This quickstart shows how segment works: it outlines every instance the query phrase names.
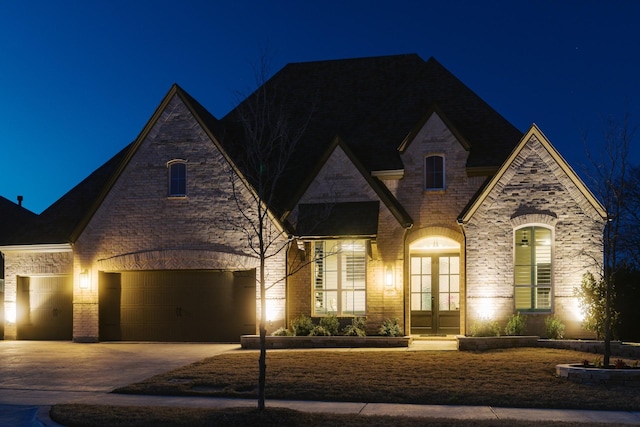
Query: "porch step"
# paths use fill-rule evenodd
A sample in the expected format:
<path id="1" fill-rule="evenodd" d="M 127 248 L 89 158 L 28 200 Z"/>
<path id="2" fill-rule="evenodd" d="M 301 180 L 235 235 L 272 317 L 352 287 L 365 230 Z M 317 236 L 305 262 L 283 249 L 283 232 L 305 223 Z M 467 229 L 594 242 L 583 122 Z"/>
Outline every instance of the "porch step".
<path id="1" fill-rule="evenodd" d="M 415 341 L 456 341 L 456 335 L 411 335 L 412 340 Z"/>

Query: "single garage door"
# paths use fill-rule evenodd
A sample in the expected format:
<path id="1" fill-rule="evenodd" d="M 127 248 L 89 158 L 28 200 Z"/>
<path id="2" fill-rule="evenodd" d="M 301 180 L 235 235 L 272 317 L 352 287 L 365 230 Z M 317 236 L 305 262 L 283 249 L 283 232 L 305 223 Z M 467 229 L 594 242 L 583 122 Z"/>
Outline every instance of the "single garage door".
<path id="1" fill-rule="evenodd" d="M 30 277 L 19 277 L 17 283 L 17 309 L 16 314 L 17 338 L 25 340 L 71 340 L 73 324 L 73 288 L 71 276 L 54 276 L 48 277 L 32 276 Z"/>
<path id="2" fill-rule="evenodd" d="M 256 291 L 255 270 L 235 272 L 215 271 L 159 271 L 100 273 L 99 296 L 100 340 L 105 341 L 220 342 L 239 342 L 241 334 L 255 334 L 256 322 Z"/>

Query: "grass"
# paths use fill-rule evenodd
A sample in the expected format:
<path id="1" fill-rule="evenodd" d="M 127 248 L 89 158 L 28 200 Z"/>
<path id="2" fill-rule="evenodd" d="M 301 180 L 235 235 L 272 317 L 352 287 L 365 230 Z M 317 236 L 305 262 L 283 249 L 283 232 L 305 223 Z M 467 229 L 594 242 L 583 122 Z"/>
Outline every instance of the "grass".
<path id="1" fill-rule="evenodd" d="M 640 389 L 597 385 L 574 384 L 555 376 L 555 365 L 561 363 L 576 363 L 597 358 L 593 354 L 554 349 L 513 348 L 481 352 L 468 352 L 340 350 L 293 350 L 268 352 L 266 389 L 267 403 L 271 399 L 473 405 L 508 407 L 556 408 L 618 410 L 640 410 Z M 407 419 L 319 414 L 309 414 L 271 408 L 264 414 L 249 409 L 207 410 L 168 408 L 162 409 L 126 408 L 56 405 L 52 411 L 52 417 L 65 425 L 91 426 L 98 425 L 176 425 L 335 425 L 355 426 L 388 425 L 424 425 L 425 419 Z M 121 393 L 212 396 L 254 398 L 258 373 L 258 351 L 236 351 L 210 358 L 148 379 L 117 390 Z M 476 425 L 510 425 L 529 426 L 568 425 L 555 423 L 503 423 L 494 420 Z M 438 425 L 449 426 L 465 425 L 469 422 L 449 420 L 432 420 Z M 91 413 L 102 412 L 94 424 L 90 423 Z M 75 425 L 69 417 L 79 413 L 79 423 Z M 128 414 L 121 417 L 114 415 L 122 412 Z"/>
<path id="2" fill-rule="evenodd" d="M 344 415 L 307 413 L 285 409 L 269 408 L 262 412 L 252 408 L 237 408 L 221 410 L 158 407 L 150 408 L 72 404 L 55 405 L 51 411 L 51 418 L 70 427 L 102 426 L 123 427 L 154 427 L 158 426 L 169 427 L 244 426 L 313 427 L 317 426 L 328 427 L 368 427 L 383 426 L 406 427 L 419 427 L 424 425 L 450 427 L 465 427 L 470 425 L 470 420 L 431 419 L 407 417 Z M 474 427 L 506 426 L 521 427 L 584 427 L 605 426 L 610 424 L 543 422 L 504 420 L 472 420 Z"/>

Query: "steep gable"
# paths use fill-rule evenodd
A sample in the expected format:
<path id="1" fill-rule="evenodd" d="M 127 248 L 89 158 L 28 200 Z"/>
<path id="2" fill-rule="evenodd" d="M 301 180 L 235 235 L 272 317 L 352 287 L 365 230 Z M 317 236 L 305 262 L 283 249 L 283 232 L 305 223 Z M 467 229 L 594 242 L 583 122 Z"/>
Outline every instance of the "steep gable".
<path id="1" fill-rule="evenodd" d="M 12 238 L 18 230 L 30 229 L 35 223 L 37 219 L 37 215 L 23 207 L 16 204 L 5 198 L 0 195 L 0 244 L 4 244 L 13 243 Z"/>
<path id="2" fill-rule="evenodd" d="M 607 217 L 607 213 L 602 205 L 534 123 L 498 172 L 479 193 L 461 214 L 459 221 L 464 224 L 470 221 L 481 206 L 490 206 L 496 198 L 507 196 L 519 200 L 520 205 L 519 212 L 523 214 L 527 213 L 527 206 L 535 206 L 535 200 L 528 200 L 524 197 L 526 193 L 521 187 L 511 189 L 511 182 L 521 169 L 540 176 L 531 178 L 532 184 L 535 182 L 538 193 L 545 191 L 554 196 L 562 190 L 570 196 L 585 214 L 594 219 L 603 219 Z M 526 168 L 520 167 L 526 164 Z"/>
<path id="3" fill-rule="evenodd" d="M 297 206 L 304 204 L 311 204 L 324 205 L 327 210 L 327 215 L 331 215 L 331 210 L 335 205 L 349 203 L 379 201 L 386 207 L 400 225 L 405 228 L 410 227 L 413 223 L 412 219 L 396 199 L 378 179 L 371 176 L 356 159 L 341 138 L 335 138 L 333 144 L 321 158 L 305 185 L 303 194 L 297 197 Z M 298 222 L 299 211 L 295 208 L 287 219 L 294 224 Z M 313 216 L 319 215 L 314 211 Z M 336 210 L 344 210 L 340 208 Z"/>

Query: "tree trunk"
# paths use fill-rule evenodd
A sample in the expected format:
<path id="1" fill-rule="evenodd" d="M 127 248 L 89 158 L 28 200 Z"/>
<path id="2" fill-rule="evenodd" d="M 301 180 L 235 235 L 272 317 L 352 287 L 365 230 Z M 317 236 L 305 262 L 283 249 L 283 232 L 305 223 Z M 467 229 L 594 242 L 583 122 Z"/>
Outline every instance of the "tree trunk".
<path id="1" fill-rule="evenodd" d="M 265 294 L 266 290 L 265 281 L 265 258 L 262 256 L 260 260 L 260 291 L 261 315 L 259 327 L 260 343 L 259 372 L 258 397 L 258 410 L 263 411 L 265 408 L 265 396 L 266 374 L 266 298 Z"/>

